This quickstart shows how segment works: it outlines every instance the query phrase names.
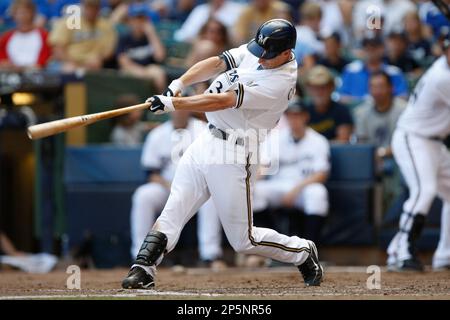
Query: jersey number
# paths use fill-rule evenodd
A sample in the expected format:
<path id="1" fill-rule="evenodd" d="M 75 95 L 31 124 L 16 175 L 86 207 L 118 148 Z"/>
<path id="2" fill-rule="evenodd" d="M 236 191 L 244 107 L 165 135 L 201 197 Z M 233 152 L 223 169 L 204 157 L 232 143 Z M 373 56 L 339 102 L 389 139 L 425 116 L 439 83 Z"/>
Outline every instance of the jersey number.
<path id="1" fill-rule="evenodd" d="M 222 90 L 223 86 L 222 82 L 218 81 L 217 80 L 216 86 L 215 88 L 217 92 L 215 93 L 221 93 L 221 88 Z M 210 88 L 209 93 L 213 94 L 211 93 L 214 93 L 212 89 L 211 90 Z"/>

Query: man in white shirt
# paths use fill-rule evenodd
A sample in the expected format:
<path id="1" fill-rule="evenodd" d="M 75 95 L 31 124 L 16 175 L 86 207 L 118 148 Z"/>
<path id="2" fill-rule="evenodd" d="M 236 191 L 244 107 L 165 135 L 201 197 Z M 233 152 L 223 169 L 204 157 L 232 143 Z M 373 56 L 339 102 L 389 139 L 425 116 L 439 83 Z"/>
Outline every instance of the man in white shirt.
<path id="1" fill-rule="evenodd" d="M 177 168 L 168 201 L 153 228 L 147 235 L 132 267 L 122 284 L 122 288 L 150 288 L 154 286 L 156 267 L 162 260 L 164 253 L 173 249 L 185 224 L 205 201 L 212 198 L 227 237 L 232 247 L 239 253 L 260 255 L 297 266 L 307 286 L 317 286 L 321 283 L 323 272 L 314 242 L 295 236 L 287 236 L 270 229 L 253 227 L 252 191 L 258 166 L 258 144 L 279 121 L 295 91 L 297 76 L 297 65 L 292 50 L 295 46 L 296 38 L 295 26 L 282 18 L 266 21 L 259 29 L 254 40 L 237 48 L 232 49 L 217 57 L 212 57 L 197 63 L 178 79 L 171 83 L 165 95 L 149 97 L 150 111 L 159 114 L 179 110 L 206 112 L 209 130 L 197 138 L 184 153 Z M 207 80 L 215 78 L 204 94 L 187 97 L 177 97 L 184 87 Z"/>
<path id="2" fill-rule="evenodd" d="M 416 240 L 420 237 L 428 212 L 435 197 L 440 197 L 443 203 L 440 240 L 433 257 L 433 269 L 450 268 L 450 153 L 443 141 L 450 133 L 450 35 L 444 42 L 444 54 L 434 62 L 419 81 L 409 99 L 407 107 L 400 117 L 392 141 L 392 147 L 393 153 L 409 188 L 409 197 L 403 205 L 403 212 L 400 218 L 399 230 L 388 247 L 388 268 L 397 271 L 410 270 L 423 271 L 423 266 L 417 256 Z"/>
<path id="3" fill-rule="evenodd" d="M 190 14 L 179 30 L 175 31 L 174 38 L 175 40 L 181 42 L 192 42 L 199 33 L 201 29 L 211 17 L 217 20 L 229 29 L 233 27 L 240 15 L 240 14 L 244 7 L 242 4 L 234 2 L 230 0 L 208 0 L 208 2 L 195 7 Z"/>
<path id="4" fill-rule="evenodd" d="M 255 185 L 254 202 L 253 208 L 255 212 L 264 210 L 268 208 L 294 207 L 303 210 L 305 216 L 302 236 L 312 240 L 317 243 L 319 239 L 321 229 L 328 212 L 328 193 L 324 184 L 327 179 L 330 168 L 330 146 L 326 138 L 307 126 L 309 115 L 307 108 L 301 105 L 300 100 L 293 100 L 285 113 L 289 127 L 282 129 L 276 134 L 270 137 L 271 148 L 264 148 L 268 153 L 267 157 L 272 162 L 278 162 L 278 171 L 264 179 L 258 180 Z M 279 145 L 279 150 L 272 149 Z"/>

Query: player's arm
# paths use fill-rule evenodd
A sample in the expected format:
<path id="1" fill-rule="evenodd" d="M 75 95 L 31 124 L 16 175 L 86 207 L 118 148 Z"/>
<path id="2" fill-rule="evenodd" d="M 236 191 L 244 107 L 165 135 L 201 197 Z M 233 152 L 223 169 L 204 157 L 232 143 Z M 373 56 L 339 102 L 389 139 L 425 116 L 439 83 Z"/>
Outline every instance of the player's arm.
<path id="1" fill-rule="evenodd" d="M 186 87 L 194 84 L 206 81 L 210 79 L 227 70 L 227 64 L 224 59 L 220 56 L 214 56 L 198 62 L 186 71 L 180 78 L 173 80 L 163 95 L 168 96 L 176 96 L 180 95 L 182 90 Z"/>
<path id="2" fill-rule="evenodd" d="M 304 179 L 296 185 L 288 192 L 284 195 L 282 201 L 283 205 L 287 206 L 288 207 L 292 207 L 294 204 L 296 199 L 300 193 L 306 186 L 311 184 L 316 183 L 324 184 L 328 178 L 328 171 L 321 171 L 310 175 L 310 176 L 305 179 Z"/>
<path id="3" fill-rule="evenodd" d="M 300 193 L 302 189 L 308 185 L 315 183 L 321 183 L 321 184 L 325 183 L 328 178 L 328 171 L 321 171 L 312 174 L 297 184 L 290 192 L 296 196 Z"/>
<path id="4" fill-rule="evenodd" d="M 214 56 L 201 61 L 195 64 L 182 75 L 179 79 L 184 86 L 189 86 L 201 82 L 206 81 L 210 79 L 227 70 L 227 66 L 225 62 L 220 56 Z"/>
<path id="5" fill-rule="evenodd" d="M 236 102 L 236 94 L 233 90 L 228 92 L 215 94 L 204 94 L 187 97 L 180 97 L 172 98 L 173 103 L 175 110 L 181 110 L 203 112 L 209 112 L 221 110 L 231 108 L 235 106 Z"/>
<path id="6" fill-rule="evenodd" d="M 151 102 L 150 111 L 156 114 L 161 114 L 177 110 L 181 110 L 197 112 L 211 112 L 235 107 L 236 103 L 237 95 L 234 91 L 228 91 L 228 92 L 212 94 L 203 94 L 186 97 L 168 97 L 161 95 L 151 97 L 146 101 Z"/>

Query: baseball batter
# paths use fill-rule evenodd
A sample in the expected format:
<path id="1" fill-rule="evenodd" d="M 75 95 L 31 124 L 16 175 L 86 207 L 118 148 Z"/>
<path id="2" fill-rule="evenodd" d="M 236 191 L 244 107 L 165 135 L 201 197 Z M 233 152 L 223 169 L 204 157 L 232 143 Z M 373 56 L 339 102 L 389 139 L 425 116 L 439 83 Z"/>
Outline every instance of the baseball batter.
<path id="1" fill-rule="evenodd" d="M 131 253 L 133 257 L 137 256 L 140 247 L 148 232 L 154 223 L 157 215 L 161 212 L 169 196 L 171 182 L 173 178 L 178 160 L 187 148 L 193 141 L 205 128 L 204 122 L 190 117 L 190 113 L 186 111 L 178 111 L 171 114 L 171 120 L 164 123 L 151 131 L 147 136 L 142 150 L 141 163 L 147 172 L 149 178 L 149 182 L 139 187 L 134 193 L 132 198 L 131 221 L 131 234 L 132 242 Z M 198 227 L 199 252 L 201 260 L 212 262 L 220 259 L 222 255 L 221 242 L 221 226 L 212 200 L 208 200 L 199 210 Z M 166 143 L 160 143 L 167 139 Z"/>
<path id="2" fill-rule="evenodd" d="M 400 218 L 399 231 L 392 240 L 388 248 L 388 267 L 392 270 L 423 270 L 423 266 L 417 257 L 415 243 L 420 235 L 424 225 L 425 219 L 434 198 L 438 196 L 442 199 L 444 204 L 442 214 L 440 241 L 433 258 L 433 268 L 450 267 L 450 152 L 443 143 L 444 138 L 450 134 L 450 39 L 446 39 L 444 53 L 428 70 L 419 81 L 409 99 L 407 108 L 400 117 L 392 141 L 392 147 L 394 155 L 408 186 L 410 195 L 403 207 L 403 212 Z"/>
<path id="3" fill-rule="evenodd" d="M 165 95 L 159 95 L 149 98 L 150 110 L 156 114 L 160 114 L 177 110 L 187 110 L 205 112 L 209 122 L 208 129 L 191 144 L 183 155 L 176 170 L 169 198 L 160 216 L 144 240 L 136 259 L 129 273 L 122 283 L 123 288 L 150 288 L 154 286 L 156 267 L 162 260 L 164 255 L 173 249 L 185 224 L 206 200 L 212 198 L 225 233 L 234 251 L 250 254 L 256 254 L 298 266 L 306 285 L 320 285 L 323 273 L 315 244 L 311 241 L 295 236 L 282 235 L 271 229 L 254 227 L 252 219 L 252 195 L 255 175 L 258 165 L 255 149 L 264 138 L 269 130 L 275 127 L 294 93 L 297 79 L 297 64 L 292 50 L 296 42 L 296 28 L 286 20 L 276 19 L 265 22 L 258 30 L 255 39 L 246 44 L 228 51 L 217 57 L 212 57 L 197 63 L 178 79 L 171 83 Z M 188 97 L 174 97 L 186 86 L 205 81 L 215 78 L 205 94 Z"/>
<path id="4" fill-rule="evenodd" d="M 270 143 L 275 146 L 277 141 L 280 149 L 276 152 L 265 151 L 272 148 L 263 148 L 263 153 L 268 153 L 266 157 L 272 161 L 278 161 L 279 167 L 277 172 L 266 179 L 258 180 L 255 185 L 254 202 L 253 208 L 255 212 L 264 210 L 269 207 L 275 208 L 284 207 L 294 207 L 303 210 L 305 214 L 304 223 L 304 235 L 317 243 L 323 223 L 328 212 L 328 192 L 324 185 L 330 169 L 330 148 L 328 140 L 323 136 L 307 126 L 309 115 L 308 111 L 297 99 L 293 99 L 285 113 L 289 127 L 280 129 L 279 134 L 269 137 L 278 140 Z"/>

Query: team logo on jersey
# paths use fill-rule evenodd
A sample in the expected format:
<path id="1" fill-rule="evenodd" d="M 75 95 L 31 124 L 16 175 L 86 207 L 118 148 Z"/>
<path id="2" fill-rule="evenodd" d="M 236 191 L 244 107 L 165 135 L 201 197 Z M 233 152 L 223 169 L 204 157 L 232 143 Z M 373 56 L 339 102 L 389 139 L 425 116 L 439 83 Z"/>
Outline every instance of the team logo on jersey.
<path id="1" fill-rule="evenodd" d="M 233 83 L 236 82 L 239 78 L 239 76 L 236 70 L 235 69 L 231 70 L 231 71 L 227 73 L 228 78 L 232 84 Z"/>
<path id="2" fill-rule="evenodd" d="M 233 69 L 231 70 L 224 75 L 226 75 L 226 79 L 229 84 L 229 86 L 231 86 L 239 80 L 239 76 L 236 69 Z"/>

